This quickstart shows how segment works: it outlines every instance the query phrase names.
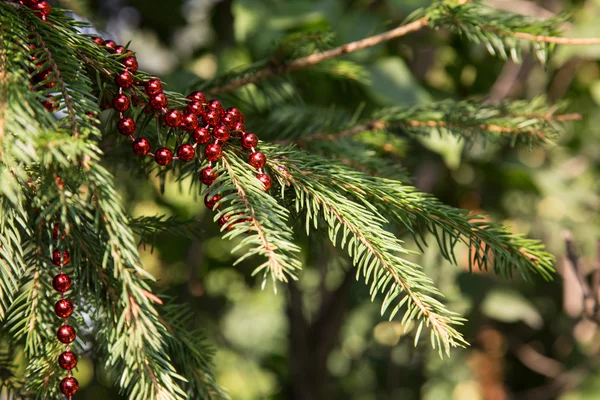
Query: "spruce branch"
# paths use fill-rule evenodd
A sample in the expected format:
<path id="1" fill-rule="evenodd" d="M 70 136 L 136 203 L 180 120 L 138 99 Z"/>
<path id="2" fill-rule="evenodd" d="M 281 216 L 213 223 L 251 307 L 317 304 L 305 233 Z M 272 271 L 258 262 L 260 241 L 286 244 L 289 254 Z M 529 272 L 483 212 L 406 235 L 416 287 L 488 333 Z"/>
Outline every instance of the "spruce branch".
<path id="1" fill-rule="evenodd" d="M 292 231 L 287 225 L 289 211 L 278 203 L 273 197 L 263 191 L 262 185 L 248 169 L 244 161 L 234 151 L 226 151 L 222 163 L 222 176 L 212 185 L 208 192 L 208 197 L 218 192 L 224 194 L 219 203 L 223 205 L 222 209 L 215 217 L 215 221 L 224 216 L 230 220 L 222 228 L 228 231 L 223 237 L 231 239 L 242 235 L 246 235 L 233 251 L 244 248 L 245 252 L 236 262 L 236 264 L 255 254 L 264 257 L 268 260 L 254 269 L 253 275 L 263 272 L 263 287 L 269 275 L 275 281 L 287 282 L 289 277 L 296 279 L 295 273 L 302 268 L 298 258 L 299 248 L 293 241 Z"/>
<path id="2" fill-rule="evenodd" d="M 365 132 L 379 131 L 383 130 L 393 132 L 397 131 L 416 134 L 436 132 L 452 134 L 466 140 L 481 138 L 487 140 L 508 140 L 511 144 L 522 143 L 530 145 L 546 141 L 559 133 L 556 124 L 582 119 L 578 113 L 559 114 L 560 107 L 546 107 L 544 99 L 540 98 L 532 101 L 508 101 L 498 104 L 489 104 L 485 102 L 467 101 L 444 101 L 411 107 L 393 107 L 376 112 L 371 120 L 351 125 L 336 132 L 316 132 L 303 138 L 279 140 L 279 144 L 295 143 L 302 146 L 310 146 L 317 142 L 336 142 L 342 139 L 350 138 Z"/>
<path id="3" fill-rule="evenodd" d="M 430 327 L 431 344 L 441 353 L 449 353 L 451 347 L 461 347 L 467 344 L 455 327 L 463 321 L 458 315 L 450 311 L 436 298 L 443 297 L 419 266 L 399 257 L 411 253 L 402 246 L 401 242 L 384 228 L 385 218 L 371 206 L 353 201 L 331 184 L 331 180 L 345 181 L 352 178 L 344 174 L 346 168 L 335 164 L 325 164 L 315 156 L 299 156 L 300 152 L 285 150 L 272 158 L 271 165 L 284 187 L 291 186 L 294 192 L 293 201 L 297 210 L 305 213 L 307 233 L 311 227 L 317 228 L 321 219 L 325 221 L 331 243 L 346 249 L 357 269 L 357 279 L 361 274 L 370 288 L 372 299 L 380 292 L 384 294 L 382 313 L 391 308 L 390 319 L 405 307 L 402 323 L 406 325 L 413 323 L 417 324 L 415 343 L 419 340 L 420 334 L 424 326 Z M 320 178 L 325 176 L 331 177 L 326 181 Z"/>

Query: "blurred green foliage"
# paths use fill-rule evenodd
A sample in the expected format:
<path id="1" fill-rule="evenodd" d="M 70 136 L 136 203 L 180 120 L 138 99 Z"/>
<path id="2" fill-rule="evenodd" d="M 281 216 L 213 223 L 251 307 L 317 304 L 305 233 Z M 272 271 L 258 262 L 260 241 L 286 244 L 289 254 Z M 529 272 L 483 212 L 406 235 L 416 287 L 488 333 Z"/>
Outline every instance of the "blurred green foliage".
<path id="1" fill-rule="evenodd" d="M 303 336 L 314 335 L 316 345 L 326 349 L 321 393 L 328 399 L 476 400 L 535 399 L 583 400 L 600 398 L 599 344 L 597 326 L 581 317 L 576 281 L 558 278 L 552 283 L 507 281 L 485 274 L 468 274 L 466 255 L 463 270 L 448 265 L 433 246 L 417 259 L 446 295 L 448 306 L 469 319 L 463 329 L 472 346 L 441 361 L 427 343 L 413 347 L 412 332 L 379 316 L 379 305 L 370 303 L 367 289 L 352 279 L 345 281 L 348 259 L 326 246 L 317 238 L 298 238 L 304 250 L 305 270 L 293 288 L 279 287 L 278 294 L 260 290 L 260 280 L 249 277 L 256 263 L 250 260 L 232 268 L 234 242 L 223 241 L 201 202 L 186 192 L 186 182 L 168 182 L 162 196 L 159 181 L 150 182 L 122 172 L 117 175 L 133 216 L 161 214 L 197 219 L 201 240 L 162 235 L 143 252 L 143 262 L 167 293 L 193 305 L 197 322 L 217 348 L 216 369 L 219 383 L 228 388 L 233 399 L 317 399 L 309 387 L 315 382 L 302 380 L 311 364 L 296 359 Z M 376 108 L 386 105 L 411 105 L 427 101 L 489 96 L 495 99 L 545 96 L 552 102 L 567 100 L 570 111 L 583 114 L 583 120 L 570 125 L 557 144 L 533 149 L 476 143 L 466 147 L 452 138 L 434 135 L 426 139 L 388 138 L 389 152 L 399 154 L 418 188 L 431 192 L 448 204 L 476 211 L 484 210 L 518 232 L 541 238 L 558 258 L 558 270 L 566 269 L 564 234 L 570 230 L 576 242 L 583 270 L 590 271 L 598 264 L 596 245 L 600 228 L 600 46 L 559 47 L 545 69 L 526 54 L 520 66 L 490 56 L 481 46 L 470 44 L 446 32 L 423 31 L 346 57 L 364 66 L 368 73 L 364 79 L 325 79 L 305 70 L 292 81 L 306 105 L 333 107 L 333 112 L 352 115 L 358 107 Z M 332 42 L 340 45 L 398 25 L 412 10 L 429 4 L 421 0 L 177 0 L 117 1 L 91 1 L 78 9 L 123 43 L 131 40 L 142 68 L 161 75 L 173 90 L 183 90 L 199 78 L 209 79 L 271 56 L 283 36 L 331 28 L 336 34 Z M 567 11 L 573 15 L 566 34 L 584 37 L 600 37 L 600 1 L 544 1 L 539 4 L 518 0 L 497 1 L 515 12 Z M 93 372 L 92 362 L 82 362 L 76 375 L 84 387 L 80 399 L 118 398 L 106 386 L 101 370 Z M 305 323 L 317 320 L 331 291 L 343 298 L 328 317 L 339 321 L 337 327 L 324 332 L 305 330 L 291 319 L 303 316 Z M 248 98 L 240 94 L 238 107 L 244 110 Z M 68 7 L 80 2 L 64 1 Z M 264 128 L 252 125 L 258 134 Z"/>

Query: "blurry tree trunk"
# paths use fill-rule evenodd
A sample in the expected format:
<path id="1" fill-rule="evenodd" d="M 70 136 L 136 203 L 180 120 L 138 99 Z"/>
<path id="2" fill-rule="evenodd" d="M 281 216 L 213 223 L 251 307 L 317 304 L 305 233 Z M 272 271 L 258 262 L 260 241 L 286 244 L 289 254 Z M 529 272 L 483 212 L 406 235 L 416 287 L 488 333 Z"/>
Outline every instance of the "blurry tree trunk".
<path id="1" fill-rule="evenodd" d="M 313 321 L 308 321 L 303 312 L 302 299 L 302 294 L 295 283 L 290 283 L 287 312 L 289 323 L 289 338 L 290 386 L 291 398 L 295 400 L 323 400 L 332 398 L 328 393 L 328 384 L 329 376 L 327 368 L 327 359 L 337 342 L 347 306 L 346 301 L 346 293 L 352 282 L 354 275 L 354 269 L 347 271 L 341 284 L 336 290 L 323 292 L 323 296 L 320 307 Z"/>

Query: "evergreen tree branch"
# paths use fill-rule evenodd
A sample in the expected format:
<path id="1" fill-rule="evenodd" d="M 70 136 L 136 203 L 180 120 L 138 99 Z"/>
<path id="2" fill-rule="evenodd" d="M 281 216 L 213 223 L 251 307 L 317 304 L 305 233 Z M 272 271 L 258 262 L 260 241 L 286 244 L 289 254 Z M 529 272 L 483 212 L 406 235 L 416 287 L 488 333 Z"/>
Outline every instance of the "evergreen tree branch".
<path id="1" fill-rule="evenodd" d="M 300 249 L 293 241 L 292 231 L 286 224 L 289 217 L 289 211 L 277 203 L 273 197 L 263 191 L 262 185 L 247 167 L 245 162 L 233 151 L 226 151 L 222 161 L 222 176 L 212 185 L 207 195 L 211 196 L 215 193 L 223 193 L 223 199 L 219 202 L 224 206 L 229 204 L 216 214 L 215 221 L 224 216 L 230 220 L 222 229 L 230 230 L 223 237 L 232 238 L 242 235 L 246 235 L 234 250 L 243 249 L 246 253 L 237 260 L 236 264 L 255 254 L 266 257 L 267 261 L 259 266 L 254 270 L 253 275 L 263 272 L 264 284 L 269 276 L 275 281 L 287 282 L 288 278 L 296 279 L 295 275 L 296 271 L 301 269 L 301 264 L 297 257 Z"/>
<path id="2" fill-rule="evenodd" d="M 419 339 L 423 326 L 431 327 L 431 344 L 441 352 L 449 352 L 451 347 L 464 346 L 466 342 L 454 326 L 461 323 L 461 319 L 455 313 L 448 311 L 436 297 L 441 297 L 440 293 L 418 265 L 408 262 L 398 255 L 411 253 L 401 246 L 401 242 L 382 227 L 386 220 L 371 206 L 351 200 L 333 186 L 328 178 L 327 182 L 321 177 L 328 176 L 335 180 L 346 181 L 350 176 L 343 174 L 345 167 L 323 163 L 317 157 L 301 156 L 295 151 L 286 151 L 274 156 L 270 162 L 283 187 L 291 186 L 294 191 L 293 201 L 297 210 L 302 210 L 306 216 L 306 228 L 308 233 L 311 225 L 317 229 L 319 221 L 322 217 L 327 225 L 330 240 L 335 245 L 339 244 L 342 248 L 346 247 L 357 269 L 357 277 L 363 275 L 373 298 L 380 292 L 385 294 L 382 307 L 382 313 L 391 306 L 390 318 L 394 317 L 405 305 L 406 309 L 401 322 L 405 325 L 416 321 L 418 325 L 415 342 Z"/>
<path id="3" fill-rule="evenodd" d="M 522 142 L 528 144 L 546 141 L 557 134 L 557 130 L 553 123 L 560 123 L 582 119 L 578 113 L 559 114 L 556 108 L 547 108 L 542 98 L 535 101 L 509 101 L 493 105 L 471 101 L 463 101 L 457 102 L 445 101 L 408 108 L 390 108 L 379 111 L 376 119 L 357 124 L 352 124 L 348 127 L 337 132 L 318 132 L 299 139 L 287 139 L 275 141 L 280 144 L 295 143 L 302 146 L 310 145 L 316 142 L 336 142 L 342 139 L 353 137 L 363 132 L 387 130 L 392 132 L 398 130 L 410 133 L 430 133 L 434 131 L 453 134 L 467 140 L 479 137 L 486 139 L 494 139 L 507 138 L 511 143 Z"/>

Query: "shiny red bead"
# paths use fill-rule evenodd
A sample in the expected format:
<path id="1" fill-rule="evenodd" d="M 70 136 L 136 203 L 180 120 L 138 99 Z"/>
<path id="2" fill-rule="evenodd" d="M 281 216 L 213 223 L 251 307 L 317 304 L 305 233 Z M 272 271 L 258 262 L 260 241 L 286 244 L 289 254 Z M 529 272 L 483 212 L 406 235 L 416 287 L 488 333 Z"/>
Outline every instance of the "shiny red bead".
<path id="1" fill-rule="evenodd" d="M 238 121 L 242 123 L 246 122 L 245 121 L 245 117 L 243 113 L 238 109 L 234 107 L 233 107 L 226 109 L 226 113 L 236 119 L 236 123 Z"/>
<path id="2" fill-rule="evenodd" d="M 123 88 L 127 88 L 133 85 L 134 79 L 132 74 L 129 71 L 125 71 L 120 73 L 115 77 L 115 82 L 119 87 Z"/>
<path id="3" fill-rule="evenodd" d="M 186 113 L 191 114 L 193 114 L 197 116 L 201 116 L 204 112 L 204 108 L 203 104 L 199 101 L 192 101 L 187 105 L 186 109 Z"/>
<path id="4" fill-rule="evenodd" d="M 123 94 L 117 94 L 113 99 L 113 108 L 118 111 L 123 112 L 129 109 L 130 105 L 130 101 L 129 97 Z"/>
<path id="5" fill-rule="evenodd" d="M 60 228 L 59 224 L 55 224 L 53 228 L 53 235 L 52 235 L 54 240 L 58 240 L 59 238 L 59 234 L 61 237 L 61 239 L 64 239 L 65 238 L 64 233 L 61 235 L 60 234 Z"/>
<path id="6" fill-rule="evenodd" d="M 201 182 L 208 186 L 209 186 L 217 179 L 218 175 L 214 170 L 213 168 L 209 167 L 204 167 L 206 168 L 202 169 L 200 178 Z"/>
<path id="7" fill-rule="evenodd" d="M 206 97 L 202 92 L 196 91 L 191 93 L 186 97 L 191 100 L 199 102 L 203 104 L 206 104 Z"/>
<path id="8" fill-rule="evenodd" d="M 113 52 L 117 45 L 113 40 L 104 40 L 102 44 L 106 47 L 109 52 Z"/>
<path id="9" fill-rule="evenodd" d="M 79 388 L 79 384 L 77 380 L 73 377 L 65 377 L 60 383 L 60 389 L 63 394 L 67 396 L 72 396 L 76 394 L 78 392 Z"/>
<path id="10" fill-rule="evenodd" d="M 50 14 L 51 12 L 51 8 L 50 4 L 46 1 L 40 1 L 34 4 L 34 9 L 38 11 L 39 11 L 42 16 L 46 16 Z"/>
<path id="11" fill-rule="evenodd" d="M 173 158 L 173 154 L 171 150 L 167 148 L 163 147 L 158 149 L 155 153 L 155 160 L 157 164 L 164 166 L 170 164 Z"/>
<path id="12" fill-rule="evenodd" d="M 150 149 L 150 143 L 146 138 L 142 137 L 136 139 L 133 143 L 133 151 L 139 156 L 144 156 L 149 153 Z"/>
<path id="13" fill-rule="evenodd" d="M 150 104 L 153 109 L 158 110 L 163 108 L 167 106 L 168 105 L 168 101 L 166 96 L 162 93 L 158 93 L 150 98 Z"/>
<path id="14" fill-rule="evenodd" d="M 59 355 L 58 362 L 61 368 L 65 369 L 66 370 L 71 370 L 75 368 L 78 362 L 78 360 L 76 354 L 70 351 L 65 351 Z"/>
<path id="15" fill-rule="evenodd" d="M 102 45 L 104 41 L 101 37 L 93 37 L 92 40 L 98 45 Z"/>
<path id="16" fill-rule="evenodd" d="M 59 341 L 65 344 L 68 344 L 73 342 L 76 338 L 76 332 L 74 328 L 68 325 L 64 325 L 60 327 L 59 328 L 57 332 L 57 337 Z"/>
<path id="17" fill-rule="evenodd" d="M 57 110 L 58 106 L 52 101 L 43 101 L 42 104 L 45 107 L 48 112 L 53 112 L 53 111 Z"/>
<path id="18" fill-rule="evenodd" d="M 193 135 L 194 137 L 195 142 L 199 143 L 200 144 L 205 144 L 209 142 L 211 138 L 211 134 L 209 129 L 204 127 L 200 127 L 195 130 Z"/>
<path id="19" fill-rule="evenodd" d="M 203 115 L 204 120 L 209 124 L 213 126 L 217 126 L 220 122 L 221 118 L 221 114 L 218 111 L 214 110 L 207 110 Z"/>
<path id="20" fill-rule="evenodd" d="M 232 136 L 236 136 L 237 137 L 242 136 L 246 133 L 246 129 L 244 123 L 238 122 L 237 122 L 232 130 Z"/>
<path id="21" fill-rule="evenodd" d="M 251 133 L 247 133 L 241 137 L 241 145 L 244 149 L 249 150 L 250 150 L 258 145 L 258 138 L 255 134 Z"/>
<path id="22" fill-rule="evenodd" d="M 266 156 L 261 152 L 252 152 L 249 157 L 249 164 L 256 168 L 259 169 L 264 167 L 266 163 Z"/>
<path id="23" fill-rule="evenodd" d="M 228 140 L 230 136 L 230 130 L 226 125 L 222 124 L 219 125 L 213 129 L 213 137 L 217 140 L 224 142 Z"/>
<path id="24" fill-rule="evenodd" d="M 114 52 L 114 53 L 119 55 L 123 54 L 126 50 L 124 46 L 119 45 L 115 47 Z"/>
<path id="25" fill-rule="evenodd" d="M 54 250 L 52 256 L 52 263 L 57 266 L 63 266 L 68 264 L 70 260 L 70 256 L 69 252 L 65 250 L 62 252 L 58 250 Z"/>
<path id="26" fill-rule="evenodd" d="M 132 56 L 128 56 L 122 60 L 122 63 L 130 72 L 135 73 L 137 72 L 139 67 L 138 64 L 136 57 Z"/>
<path id="27" fill-rule="evenodd" d="M 259 174 L 258 173 L 257 178 L 265 187 L 264 190 L 267 191 L 270 189 L 272 183 L 271 179 L 268 175 L 264 174 Z"/>
<path id="28" fill-rule="evenodd" d="M 117 128 L 119 132 L 123 135 L 127 136 L 131 135 L 135 131 L 136 125 L 133 119 L 129 117 L 125 117 L 125 118 L 120 119 L 117 124 Z"/>
<path id="29" fill-rule="evenodd" d="M 180 125 L 183 118 L 183 115 L 181 111 L 172 109 L 173 110 L 168 110 L 165 116 L 165 121 L 167 125 L 172 127 L 176 127 Z"/>
<path id="30" fill-rule="evenodd" d="M 209 110 L 213 110 L 217 111 L 220 115 L 223 115 L 225 111 L 223 105 L 217 100 L 210 100 L 212 101 L 208 102 L 207 107 Z"/>
<path id="31" fill-rule="evenodd" d="M 221 228 L 222 228 L 229 222 L 230 218 L 229 216 L 223 215 L 223 216 L 219 218 L 218 223 Z M 232 230 L 234 224 L 232 224 L 234 223 L 230 224 L 224 229 L 228 230 Z"/>
<path id="32" fill-rule="evenodd" d="M 177 157 L 181 160 L 186 162 L 191 160 L 194 158 L 195 152 L 194 148 L 192 145 L 188 144 L 184 144 L 180 146 L 179 147 L 177 151 Z"/>
<path id="33" fill-rule="evenodd" d="M 209 161 L 217 161 L 222 155 L 222 146 L 216 143 L 212 143 L 210 144 L 209 144 L 205 147 L 204 154 Z"/>
<path id="34" fill-rule="evenodd" d="M 54 309 L 56 314 L 56 315 L 62 318 L 68 318 L 73 312 L 73 306 L 72 302 L 66 299 L 62 299 L 55 303 Z"/>
<path id="35" fill-rule="evenodd" d="M 163 92 L 163 87 L 161 81 L 157 79 L 154 79 L 147 81 L 145 85 L 145 89 L 146 93 L 150 96 L 154 96 L 158 94 Z"/>
<path id="36" fill-rule="evenodd" d="M 181 123 L 181 128 L 187 131 L 193 131 L 198 127 L 199 123 L 198 117 L 195 114 L 191 113 L 185 113 L 183 117 Z"/>
<path id="37" fill-rule="evenodd" d="M 223 197 L 219 194 L 217 194 L 209 198 L 209 195 L 205 196 L 205 200 L 204 201 L 205 204 L 208 209 L 213 210 L 217 202 L 221 200 L 222 198 Z"/>
<path id="38" fill-rule="evenodd" d="M 54 289 L 60 293 L 64 293 L 68 291 L 71 287 L 71 282 L 70 278 L 66 275 L 62 273 L 60 273 L 54 277 L 52 284 Z"/>
<path id="39" fill-rule="evenodd" d="M 229 114 L 225 114 L 221 119 L 221 123 L 224 124 L 230 128 L 233 129 L 236 123 L 238 122 L 236 118 Z"/>

